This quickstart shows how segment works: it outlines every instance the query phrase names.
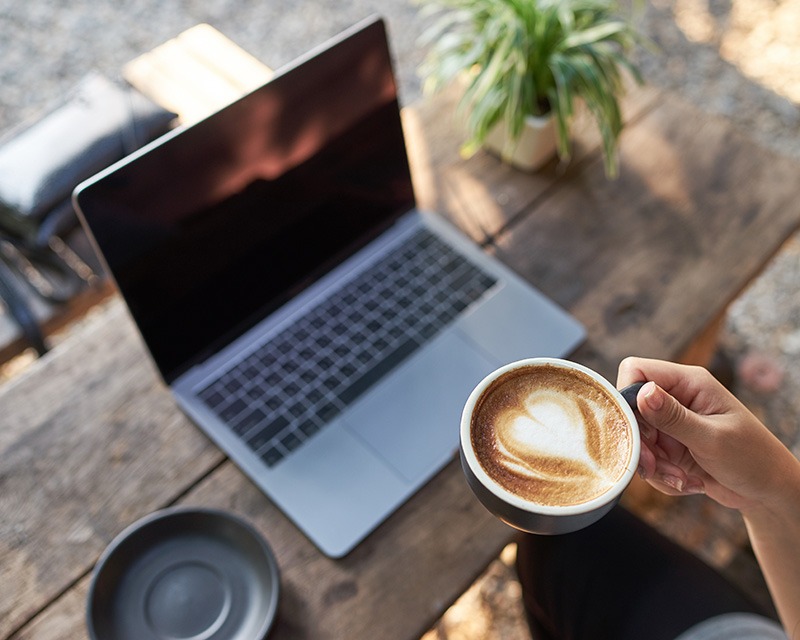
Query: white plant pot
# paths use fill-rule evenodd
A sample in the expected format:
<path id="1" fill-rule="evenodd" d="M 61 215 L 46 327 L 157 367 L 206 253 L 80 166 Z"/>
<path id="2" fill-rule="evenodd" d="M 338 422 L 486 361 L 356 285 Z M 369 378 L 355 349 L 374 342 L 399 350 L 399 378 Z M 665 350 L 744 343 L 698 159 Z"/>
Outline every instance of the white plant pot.
<path id="1" fill-rule="evenodd" d="M 490 131 L 484 141 L 484 147 L 491 152 L 498 156 L 505 162 L 517 168 L 527 171 L 534 171 L 538 169 L 556 154 L 557 146 L 554 116 L 543 117 L 527 116 L 520 137 L 516 141 L 508 139 L 505 121 L 501 122 Z"/>

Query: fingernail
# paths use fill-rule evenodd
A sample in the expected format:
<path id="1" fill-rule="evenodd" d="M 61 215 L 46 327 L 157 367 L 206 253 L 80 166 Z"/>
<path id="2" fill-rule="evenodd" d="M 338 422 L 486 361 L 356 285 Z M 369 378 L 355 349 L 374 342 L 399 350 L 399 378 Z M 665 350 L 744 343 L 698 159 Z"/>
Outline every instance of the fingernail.
<path id="1" fill-rule="evenodd" d="M 695 482 L 689 481 L 685 486 L 682 493 L 689 494 L 705 494 L 704 486 L 702 482 Z"/>
<path id="2" fill-rule="evenodd" d="M 646 403 L 649 408 L 654 411 L 659 411 L 664 405 L 664 399 L 663 394 L 654 382 L 648 382 L 642 390 L 644 395 L 643 396 Z"/>
<path id="3" fill-rule="evenodd" d="M 665 474 L 659 477 L 659 481 L 673 489 L 677 491 L 682 493 L 684 489 L 684 484 L 683 480 L 675 476 Z"/>
<path id="4" fill-rule="evenodd" d="M 644 467 L 642 466 L 638 466 L 637 471 L 638 475 L 644 480 L 646 480 L 646 471 Z"/>

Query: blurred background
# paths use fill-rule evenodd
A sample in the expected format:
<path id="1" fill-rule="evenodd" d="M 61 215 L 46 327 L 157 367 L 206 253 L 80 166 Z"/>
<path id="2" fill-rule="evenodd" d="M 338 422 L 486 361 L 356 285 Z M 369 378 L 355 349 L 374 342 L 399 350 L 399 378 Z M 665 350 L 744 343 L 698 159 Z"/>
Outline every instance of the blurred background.
<path id="1" fill-rule="evenodd" d="M 93 70 L 116 80 L 124 64 L 197 23 L 207 22 L 266 64 L 276 69 L 353 23 L 375 12 L 387 18 L 403 105 L 423 98 L 417 68 L 425 55 L 417 40 L 427 24 L 423 11 L 409 0 L 79 0 L 0 0 L 0 137 L 54 107 L 84 75 Z M 762 146 L 800 161 L 800 0 L 653 0 L 642 3 L 638 23 L 657 47 L 637 53 L 646 82 L 673 91 L 708 112 L 730 119 Z M 734 392 L 797 453 L 800 447 L 800 237 L 792 238 L 763 274 L 730 307 L 721 344 L 736 373 Z M 518 587 L 512 573 L 514 550 L 509 547 L 487 572 L 436 625 L 424 639 L 512 639 L 528 637 L 518 602 Z M 704 543 L 708 519 L 724 519 L 723 526 L 734 537 L 742 535 L 738 516 L 709 509 L 703 497 L 654 503 L 648 513 L 671 537 L 701 550 L 706 559 L 758 588 L 751 562 Z M 25 355 L 0 370 L 0 380 L 14 376 L 33 360 Z"/>

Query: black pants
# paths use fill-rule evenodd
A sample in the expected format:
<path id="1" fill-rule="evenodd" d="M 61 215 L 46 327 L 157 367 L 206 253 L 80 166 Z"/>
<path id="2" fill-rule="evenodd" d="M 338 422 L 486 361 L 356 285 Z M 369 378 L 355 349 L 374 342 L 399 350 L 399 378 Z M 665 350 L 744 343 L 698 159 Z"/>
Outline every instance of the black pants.
<path id="1" fill-rule="evenodd" d="M 672 640 L 691 626 L 716 615 L 732 612 L 751 612 L 766 615 L 716 571 L 618 506 L 596 524 L 575 533 L 557 536 L 523 536 L 518 547 L 517 570 L 523 590 L 523 598 L 533 638 L 537 640 Z"/>

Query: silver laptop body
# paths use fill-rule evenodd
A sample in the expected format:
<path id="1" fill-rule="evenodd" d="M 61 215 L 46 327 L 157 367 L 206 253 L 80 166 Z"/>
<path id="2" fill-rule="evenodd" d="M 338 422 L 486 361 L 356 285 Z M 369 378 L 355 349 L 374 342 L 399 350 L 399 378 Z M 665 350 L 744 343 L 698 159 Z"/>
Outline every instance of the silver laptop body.
<path id="1" fill-rule="evenodd" d="M 372 18 L 346 31 L 279 73 L 269 83 L 200 123 L 170 134 L 80 186 L 74 195 L 81 217 L 119 287 L 156 364 L 183 410 L 284 512 L 328 556 L 341 558 L 445 465 L 457 451 L 460 411 L 473 386 L 496 366 L 525 356 L 566 356 L 586 337 L 580 324 L 438 216 L 415 209 L 384 23 Z"/>

